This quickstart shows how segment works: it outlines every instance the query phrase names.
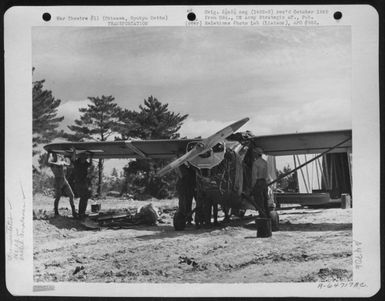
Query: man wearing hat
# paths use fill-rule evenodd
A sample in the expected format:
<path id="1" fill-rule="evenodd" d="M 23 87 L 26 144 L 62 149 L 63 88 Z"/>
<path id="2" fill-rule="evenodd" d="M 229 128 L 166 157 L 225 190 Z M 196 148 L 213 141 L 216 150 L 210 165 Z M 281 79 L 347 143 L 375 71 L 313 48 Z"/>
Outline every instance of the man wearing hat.
<path id="1" fill-rule="evenodd" d="M 253 159 L 252 170 L 251 183 L 253 188 L 253 192 L 254 200 L 257 206 L 260 216 L 267 217 L 269 216 L 268 199 L 268 190 L 267 186 L 268 174 L 267 162 L 262 158 L 263 150 L 258 147 L 253 148 L 254 161 Z"/>

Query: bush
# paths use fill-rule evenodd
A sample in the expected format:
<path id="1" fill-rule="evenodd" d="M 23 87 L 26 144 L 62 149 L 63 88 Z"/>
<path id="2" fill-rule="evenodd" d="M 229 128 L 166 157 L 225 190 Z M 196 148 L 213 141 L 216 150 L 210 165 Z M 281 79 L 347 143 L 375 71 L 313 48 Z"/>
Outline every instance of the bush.
<path id="1" fill-rule="evenodd" d="M 154 197 L 158 199 L 166 199 L 174 197 L 176 193 L 175 189 L 176 183 L 176 176 L 174 173 L 170 173 L 164 177 L 160 178 L 155 176 L 155 173 L 152 171 L 142 171 L 130 172 L 129 168 L 125 167 L 124 169 L 125 173 L 125 179 L 120 184 L 122 188 L 121 190 L 122 194 L 127 193 L 134 196 L 135 199 L 145 199 L 149 198 Z"/>
<path id="2" fill-rule="evenodd" d="M 117 177 L 113 176 L 105 176 L 103 177 L 102 192 L 109 194 L 108 193 L 111 191 L 121 191 L 122 181 L 122 180 Z"/>
<path id="3" fill-rule="evenodd" d="M 53 176 L 43 172 L 38 173 L 36 172 L 34 173 L 33 174 L 33 194 L 40 193 L 41 193 L 45 195 L 53 195 L 54 189 L 54 178 Z"/>

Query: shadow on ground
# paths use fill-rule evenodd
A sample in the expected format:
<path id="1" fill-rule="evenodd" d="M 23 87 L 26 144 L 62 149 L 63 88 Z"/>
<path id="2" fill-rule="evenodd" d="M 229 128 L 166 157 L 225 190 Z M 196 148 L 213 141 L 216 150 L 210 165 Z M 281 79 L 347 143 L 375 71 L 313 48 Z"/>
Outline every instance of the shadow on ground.
<path id="1" fill-rule="evenodd" d="M 256 216 L 248 216 L 241 219 L 233 219 L 228 223 L 220 222 L 217 226 L 203 227 L 197 229 L 194 225 L 186 226 L 185 230 L 181 231 L 175 231 L 173 226 L 169 224 L 158 224 L 157 226 L 139 225 L 128 225 L 125 227 L 108 228 L 110 227 L 101 227 L 102 230 L 109 229 L 119 230 L 122 229 L 131 229 L 139 231 L 151 231 L 157 233 L 147 235 L 137 236 L 136 238 L 140 240 L 145 240 L 177 237 L 191 234 L 196 235 L 213 232 L 213 231 L 222 230 L 228 227 L 242 227 L 254 231 L 256 230 L 256 226 L 254 222 Z M 341 231 L 352 230 L 352 223 L 291 223 L 287 221 L 285 222 L 281 222 L 279 226 L 279 231 L 303 231 L 307 232 L 312 231 L 316 232 L 321 231 Z M 59 229 L 74 229 L 78 231 L 91 231 L 84 226 L 81 224 L 79 220 L 75 219 L 70 216 L 60 216 L 56 217 L 52 216 L 46 216 L 42 218 L 37 218 L 46 220 Z"/>
<path id="2" fill-rule="evenodd" d="M 209 227 L 202 227 L 198 229 L 193 225 L 189 226 L 186 226 L 185 230 L 181 231 L 176 231 L 172 225 L 164 225 L 152 228 L 153 231 L 159 230 L 159 232 L 155 234 L 144 235 L 142 236 L 137 236 L 136 239 L 143 240 L 159 239 L 166 238 L 170 238 L 188 235 L 196 235 L 214 232 L 214 231 L 223 230 L 228 227 L 243 227 L 251 222 L 255 219 L 255 215 L 251 217 L 245 217 L 242 219 L 236 219 L 229 222 L 220 222 L 215 226 L 213 225 Z"/>
<path id="3" fill-rule="evenodd" d="M 293 224 L 289 222 L 286 222 L 279 225 L 280 231 L 305 231 L 303 232 L 312 231 L 339 231 L 352 230 L 352 224 L 350 223 L 303 223 Z"/>
<path id="4" fill-rule="evenodd" d="M 49 223 L 58 228 L 59 229 L 74 229 L 78 231 L 86 230 L 86 227 L 81 224 L 80 221 L 71 217 L 65 216 L 59 216 L 55 217 L 52 217 L 47 219 Z"/>
<path id="5" fill-rule="evenodd" d="M 323 231 L 341 231 L 352 230 L 352 224 L 350 223 L 301 223 L 295 224 L 288 222 L 284 222 L 286 223 L 280 223 L 279 227 L 279 231 L 301 231 L 308 232 L 312 231 L 316 232 Z M 256 230 L 256 224 L 254 223 L 250 223 L 245 225 L 242 227 L 252 230 Z"/>

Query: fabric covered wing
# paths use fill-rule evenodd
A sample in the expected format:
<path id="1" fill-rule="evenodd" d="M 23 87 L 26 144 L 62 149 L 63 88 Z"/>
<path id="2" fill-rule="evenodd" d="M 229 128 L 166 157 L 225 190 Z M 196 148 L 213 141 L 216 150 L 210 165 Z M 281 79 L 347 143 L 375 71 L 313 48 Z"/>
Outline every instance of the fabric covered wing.
<path id="1" fill-rule="evenodd" d="M 315 132 L 309 133 L 301 133 L 277 135 L 263 136 L 252 138 L 256 146 L 261 147 L 265 154 L 279 156 L 285 155 L 300 154 L 321 153 L 341 143 L 343 143 L 329 152 L 344 152 L 351 151 L 352 145 L 352 130 L 340 130 L 338 131 Z"/>
<path id="2" fill-rule="evenodd" d="M 187 144 L 193 141 L 201 141 L 201 139 L 176 139 L 174 140 L 153 140 L 121 141 L 99 142 L 77 142 L 55 143 L 46 145 L 44 149 L 49 152 L 60 153 L 70 156 L 72 152 L 71 148 L 75 148 L 76 152 L 79 153 L 84 152 L 93 153 L 93 158 L 106 158 L 104 159 L 113 158 L 173 158 L 181 155 L 185 153 Z"/>

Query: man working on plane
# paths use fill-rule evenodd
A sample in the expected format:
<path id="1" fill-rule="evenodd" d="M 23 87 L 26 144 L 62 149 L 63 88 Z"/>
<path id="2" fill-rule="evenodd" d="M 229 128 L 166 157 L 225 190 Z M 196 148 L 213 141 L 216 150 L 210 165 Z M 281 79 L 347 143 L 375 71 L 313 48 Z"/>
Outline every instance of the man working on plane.
<path id="1" fill-rule="evenodd" d="M 55 153 L 48 155 L 48 163 L 55 177 L 55 181 L 54 186 L 55 191 L 54 210 L 55 216 L 59 216 L 58 207 L 59 201 L 62 195 L 63 190 L 69 198 L 70 203 L 73 217 L 77 218 L 77 215 L 74 204 L 73 199 L 74 201 L 74 195 L 72 190 L 66 178 L 66 166 L 71 165 L 65 161 L 64 157 Z"/>
<path id="2" fill-rule="evenodd" d="M 179 207 L 181 211 L 185 214 L 190 214 L 192 210 L 192 202 L 195 195 L 195 188 L 196 184 L 195 173 L 192 167 L 190 167 L 186 164 L 182 164 L 177 170 L 178 174 L 177 189 L 179 201 Z M 191 224 L 193 218 L 189 215 L 187 219 L 187 224 Z"/>
<path id="3" fill-rule="evenodd" d="M 79 209 L 78 211 L 80 219 L 85 218 L 85 214 L 89 197 L 91 196 L 90 189 L 89 180 L 87 176 L 88 174 L 88 169 L 92 164 L 92 157 L 87 162 L 86 155 L 84 152 L 79 154 L 79 158 L 76 158 L 76 153 L 74 150 L 72 159 L 74 168 L 73 170 L 74 186 L 77 196 L 80 197 L 79 204 Z"/>
<path id="4" fill-rule="evenodd" d="M 257 147 L 253 150 L 254 158 L 252 166 L 252 173 L 251 182 L 253 189 L 254 202 L 256 203 L 259 213 L 261 217 L 269 217 L 268 198 L 268 190 L 267 186 L 268 174 L 267 162 L 262 158 L 263 150 Z"/>

